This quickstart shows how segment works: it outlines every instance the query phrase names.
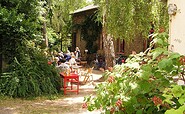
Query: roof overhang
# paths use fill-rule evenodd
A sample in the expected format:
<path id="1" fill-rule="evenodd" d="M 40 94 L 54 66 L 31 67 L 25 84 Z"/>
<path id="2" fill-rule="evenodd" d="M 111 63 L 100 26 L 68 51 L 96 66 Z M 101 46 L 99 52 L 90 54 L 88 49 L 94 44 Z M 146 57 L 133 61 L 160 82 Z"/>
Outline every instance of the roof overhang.
<path id="1" fill-rule="evenodd" d="M 75 11 L 72 13 L 70 14 L 75 14 L 83 12 L 90 10 L 97 9 L 100 7 L 96 5 L 90 5 L 85 7 L 84 7 L 81 9 L 79 9 Z"/>

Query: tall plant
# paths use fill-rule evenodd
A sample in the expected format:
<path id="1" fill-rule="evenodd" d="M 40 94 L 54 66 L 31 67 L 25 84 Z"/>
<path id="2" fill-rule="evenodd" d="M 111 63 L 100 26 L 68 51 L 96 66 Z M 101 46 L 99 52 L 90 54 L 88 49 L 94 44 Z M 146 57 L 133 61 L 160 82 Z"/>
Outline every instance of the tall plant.
<path id="1" fill-rule="evenodd" d="M 127 42 L 131 42 L 136 38 L 138 38 L 138 36 L 143 37 L 143 39 L 148 37 L 149 31 L 151 27 L 150 23 L 153 22 L 155 23 L 155 30 L 158 31 L 158 28 L 162 26 L 163 27 L 165 28 L 168 23 L 168 17 L 167 13 L 165 9 L 167 4 L 160 2 L 156 0 L 94 0 L 95 4 L 99 5 L 99 18 L 103 24 L 103 35 L 105 43 L 104 44 L 104 52 L 111 52 L 111 50 L 108 50 L 110 46 L 110 43 L 106 43 L 106 42 L 110 42 L 109 37 L 106 35 L 110 34 L 112 38 L 117 39 L 123 39 Z M 106 62 L 108 66 L 113 61 L 114 55 L 112 54 L 107 53 L 106 56 Z M 111 46 L 112 50 L 114 46 Z M 102 18 L 103 15 L 103 20 Z"/>
<path id="2" fill-rule="evenodd" d="M 20 55 L 19 57 L 21 58 L 14 57 L 14 61 L 9 65 L 9 69 L 7 70 L 8 71 L 3 73 L 0 79 L 1 84 L 0 85 L 0 91 L 1 95 L 4 95 L 14 97 L 28 98 L 29 97 L 35 97 L 43 95 L 50 95 L 59 93 L 61 85 L 60 84 L 60 77 L 58 73 L 53 65 L 48 65 L 47 62 L 48 61 L 43 52 L 40 49 L 33 47 L 34 42 L 24 41 L 17 47 L 17 51 L 18 51 Z"/>
<path id="3" fill-rule="evenodd" d="M 38 18 L 39 13 L 38 6 L 39 8 L 38 0 L 29 0 L 31 1 L 23 0 L 1 0 L 0 9 L 0 27 L 1 25 L 0 34 L 2 44 L 0 52 L 3 56 L 3 61 L 7 64 L 1 75 L 0 80 L 1 84 L 0 85 L 0 90 L 1 88 L 0 94 L 15 97 L 33 97 L 46 94 L 53 94 L 59 92 L 60 85 L 59 80 L 60 82 L 59 76 L 55 68 L 47 65 L 47 60 L 42 52 L 42 50 L 36 45 L 38 40 L 42 39 L 40 31 L 41 29 L 41 24 Z"/>
<path id="4" fill-rule="evenodd" d="M 40 28 L 40 26 L 37 18 L 38 14 L 36 10 L 37 6 L 37 1 L 29 1 L 31 2 L 11 0 L 9 1 L 1 1 L 0 12 L 1 10 L 0 19 L 0 23 L 1 27 L 0 31 L 1 41 L 3 42 L 1 48 L 1 54 L 5 55 L 4 56 L 4 60 L 5 60 L 9 63 L 11 63 L 13 58 L 15 57 L 15 56 L 19 58 L 19 52 L 17 52 L 16 47 L 21 44 L 20 43 L 26 39 L 28 40 L 32 40 L 36 39 L 36 36 L 39 36 Z M 22 8 L 26 6 L 27 6 L 24 10 Z M 41 37 L 37 37 L 38 39 Z"/>
<path id="5" fill-rule="evenodd" d="M 70 13 L 74 12 L 73 11 L 78 9 L 86 5 L 86 1 L 84 0 L 72 0 L 74 1 L 68 0 L 62 0 L 64 1 L 58 0 L 47 0 L 48 19 L 47 23 L 48 25 L 48 27 L 52 28 L 58 36 L 58 41 L 60 41 L 61 42 L 56 42 L 60 48 L 59 44 L 60 45 L 61 43 L 61 50 L 65 51 L 64 50 L 66 47 L 71 45 L 67 42 L 69 42 L 71 35 L 72 21 Z"/>
<path id="6" fill-rule="evenodd" d="M 168 16 L 166 7 L 167 5 L 166 3 L 155 0 L 94 0 L 95 4 L 99 5 L 99 17 L 98 19 L 102 22 L 103 22 L 102 17 L 105 9 L 106 11 L 106 18 L 107 22 L 106 23 L 107 33 L 113 35 L 115 39 L 116 38 L 120 38 L 126 40 L 126 41 L 130 41 L 135 38 L 138 34 L 142 34 L 143 38 L 147 38 L 148 36 L 148 31 L 149 31 L 151 27 L 150 23 L 154 21 L 155 29 L 156 30 L 158 30 L 160 26 L 167 27 L 168 23 Z"/>

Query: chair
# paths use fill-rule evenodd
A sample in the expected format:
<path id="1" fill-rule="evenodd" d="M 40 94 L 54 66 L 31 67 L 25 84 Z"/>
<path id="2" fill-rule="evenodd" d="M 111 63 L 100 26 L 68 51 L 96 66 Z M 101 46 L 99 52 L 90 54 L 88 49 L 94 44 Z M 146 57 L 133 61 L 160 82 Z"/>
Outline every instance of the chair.
<path id="1" fill-rule="evenodd" d="M 86 84 L 89 79 L 90 82 L 90 78 L 91 76 L 93 82 L 93 77 L 92 72 L 94 68 L 95 67 L 90 67 L 92 68 L 88 68 L 87 71 L 86 69 L 84 73 L 81 73 L 81 76 L 84 76 L 83 83 Z"/>
<path id="2" fill-rule="evenodd" d="M 81 65 L 85 67 L 87 66 L 87 61 L 80 61 L 80 65 Z"/>

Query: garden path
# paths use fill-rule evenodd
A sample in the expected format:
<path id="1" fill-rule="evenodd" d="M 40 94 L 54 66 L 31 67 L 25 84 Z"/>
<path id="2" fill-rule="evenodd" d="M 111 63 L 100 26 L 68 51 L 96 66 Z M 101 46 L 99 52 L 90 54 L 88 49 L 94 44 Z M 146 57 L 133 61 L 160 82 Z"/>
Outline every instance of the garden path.
<path id="1" fill-rule="evenodd" d="M 84 85 L 80 85 L 80 87 L 79 94 L 73 93 L 71 92 L 66 95 L 65 95 L 53 100 L 45 100 L 41 99 L 33 100 L 17 100 L 13 99 L 7 100 L 0 100 L 0 114 L 100 114 L 100 111 L 91 111 L 93 112 L 87 111 L 87 109 L 82 108 L 83 101 L 85 96 L 90 95 L 90 94 L 95 95 L 95 91 L 94 88 L 96 84 L 101 83 L 102 71 L 97 70 L 93 70 L 93 75 L 94 83 L 90 82 Z"/>

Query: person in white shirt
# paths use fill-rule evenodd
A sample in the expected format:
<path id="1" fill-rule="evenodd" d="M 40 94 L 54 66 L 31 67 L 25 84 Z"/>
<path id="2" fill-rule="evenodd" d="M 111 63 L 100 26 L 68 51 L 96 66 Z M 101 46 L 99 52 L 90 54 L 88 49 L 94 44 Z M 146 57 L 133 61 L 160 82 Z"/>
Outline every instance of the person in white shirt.
<path id="1" fill-rule="evenodd" d="M 61 58 L 58 62 L 58 66 L 56 66 L 59 71 L 59 72 L 63 72 L 68 70 L 69 69 L 70 69 L 69 65 L 65 63 L 66 61 L 64 58 L 62 60 Z"/>
<path id="2" fill-rule="evenodd" d="M 76 61 L 80 61 L 81 55 L 81 53 L 79 47 L 76 47 L 75 55 L 76 57 Z"/>
<path id="3" fill-rule="evenodd" d="M 76 58 L 75 60 L 75 55 L 71 55 L 71 59 L 69 61 L 70 66 L 75 65 L 77 65 Z"/>

